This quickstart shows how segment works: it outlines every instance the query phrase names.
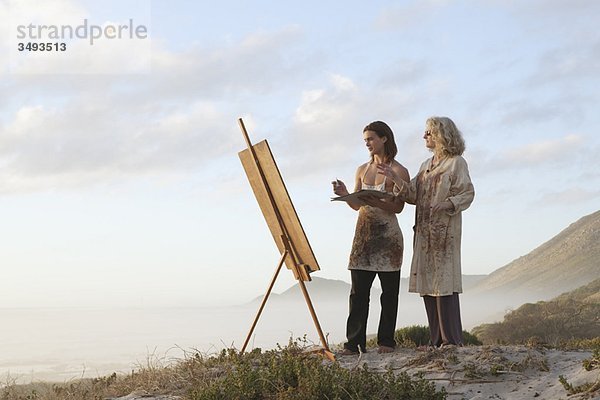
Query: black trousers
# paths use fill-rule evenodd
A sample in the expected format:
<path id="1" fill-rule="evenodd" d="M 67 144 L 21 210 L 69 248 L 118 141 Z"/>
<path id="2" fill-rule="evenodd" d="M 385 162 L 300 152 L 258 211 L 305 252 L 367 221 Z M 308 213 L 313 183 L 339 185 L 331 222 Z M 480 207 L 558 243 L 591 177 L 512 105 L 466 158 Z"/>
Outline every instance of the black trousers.
<path id="1" fill-rule="evenodd" d="M 443 344 L 463 345 L 462 328 L 458 292 L 451 295 L 435 297 L 433 296 L 423 296 L 429 324 L 430 336 L 430 345 L 438 347 Z"/>
<path id="2" fill-rule="evenodd" d="M 400 276 L 400 271 L 392 272 L 376 272 L 361 270 L 351 270 L 352 287 L 349 299 L 349 313 L 346 332 L 347 340 L 343 347 L 356 352 L 360 348 L 363 352 L 366 351 L 366 336 L 367 322 L 369 310 L 370 292 L 375 276 L 379 277 L 382 289 L 382 293 L 380 297 L 381 309 L 377 338 L 378 345 L 392 347 L 396 345 L 394 338 L 397 316 L 399 298 Z"/>

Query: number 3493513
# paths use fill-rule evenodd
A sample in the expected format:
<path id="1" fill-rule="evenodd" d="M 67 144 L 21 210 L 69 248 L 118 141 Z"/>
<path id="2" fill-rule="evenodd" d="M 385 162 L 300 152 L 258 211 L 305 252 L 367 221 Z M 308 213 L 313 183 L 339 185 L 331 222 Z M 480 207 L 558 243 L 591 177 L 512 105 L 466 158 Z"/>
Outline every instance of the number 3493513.
<path id="1" fill-rule="evenodd" d="M 67 48 L 66 43 L 61 43 L 43 42 L 39 43 L 35 42 L 29 42 L 25 43 L 21 42 L 17 44 L 18 51 L 66 51 Z"/>

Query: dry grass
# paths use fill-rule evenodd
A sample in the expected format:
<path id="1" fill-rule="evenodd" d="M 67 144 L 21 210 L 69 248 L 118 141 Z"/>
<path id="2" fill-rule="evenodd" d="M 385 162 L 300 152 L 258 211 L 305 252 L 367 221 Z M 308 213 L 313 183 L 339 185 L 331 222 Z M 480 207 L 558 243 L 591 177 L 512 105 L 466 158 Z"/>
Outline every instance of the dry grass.
<path id="1" fill-rule="evenodd" d="M 351 371 L 306 351 L 309 346 L 300 339 L 289 343 L 286 347 L 264 352 L 259 349 L 242 355 L 234 349 L 223 350 L 220 354 L 206 355 L 196 352 L 184 353 L 184 359 L 173 360 L 151 356 L 132 373 L 125 375 L 114 374 L 100 378 L 72 380 L 63 384 L 39 383 L 19 385 L 9 381 L 0 392 L 0 400 L 97 400 L 114 399 L 132 394 L 157 396 L 165 395 L 164 399 L 292 399 L 301 400 L 322 397 L 346 400 L 393 398 L 404 399 L 445 399 L 445 391 L 437 391 L 432 383 L 418 378 L 414 379 L 405 374 L 384 373 L 362 369 Z"/>
<path id="2" fill-rule="evenodd" d="M 198 351 L 190 352 L 184 351 L 184 358 L 170 358 L 166 355 L 161 357 L 153 353 L 149 354 L 144 362 L 137 365 L 131 373 L 124 375 L 113 374 L 97 378 L 74 379 L 61 383 L 35 382 L 28 384 L 17 384 L 15 379 L 7 378 L 6 382 L 0 385 L 0 400 L 84 400 L 107 399 L 125 396 L 134 393 L 141 394 L 165 395 L 178 396 L 184 398 L 191 388 L 200 382 L 213 380 L 223 372 L 220 366 L 208 367 L 218 355 L 212 354 L 204 354 Z"/>
<path id="3" fill-rule="evenodd" d="M 473 329 L 473 333 L 477 335 L 485 344 L 528 344 L 532 342 L 542 345 L 557 347 L 568 341 L 583 340 L 592 340 L 597 337 L 600 327 L 600 304 L 597 294 L 600 290 L 600 278 L 587 285 L 557 297 L 549 301 L 541 301 L 534 304 L 528 303 L 507 314 L 502 322 L 481 325 Z"/>

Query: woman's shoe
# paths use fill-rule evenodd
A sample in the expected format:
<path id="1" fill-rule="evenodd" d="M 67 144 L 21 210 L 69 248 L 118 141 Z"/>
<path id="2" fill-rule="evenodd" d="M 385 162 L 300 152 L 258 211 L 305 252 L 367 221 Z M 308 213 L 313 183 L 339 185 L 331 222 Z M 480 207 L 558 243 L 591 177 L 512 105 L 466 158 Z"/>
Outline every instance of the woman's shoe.
<path id="1" fill-rule="evenodd" d="M 355 351 L 350 349 L 344 348 L 344 350 L 339 354 L 342 356 L 358 355 L 359 353 L 359 351 Z"/>
<path id="2" fill-rule="evenodd" d="M 396 350 L 392 347 L 388 346 L 380 345 L 378 349 L 378 353 L 380 354 L 387 353 L 392 353 Z"/>

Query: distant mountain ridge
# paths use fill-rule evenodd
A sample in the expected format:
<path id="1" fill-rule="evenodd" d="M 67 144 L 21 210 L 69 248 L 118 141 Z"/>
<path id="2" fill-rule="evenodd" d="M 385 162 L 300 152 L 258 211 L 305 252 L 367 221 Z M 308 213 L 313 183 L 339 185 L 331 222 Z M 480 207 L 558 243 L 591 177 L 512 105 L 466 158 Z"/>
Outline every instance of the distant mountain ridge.
<path id="1" fill-rule="evenodd" d="M 583 286 L 600 277 L 600 210 L 578 220 L 551 239 L 527 254 L 498 269 L 479 282 L 471 291 L 475 294 L 500 294 L 507 296 L 519 294 L 529 296 L 529 301 L 549 299 L 562 293 Z"/>
<path id="2" fill-rule="evenodd" d="M 586 285 L 600 277 L 600 210 L 580 219 L 534 250 L 488 275 L 463 275 L 463 294 L 461 298 L 461 309 L 464 326 L 474 326 L 483 323 L 501 320 L 506 312 L 527 303 L 551 299 L 561 294 Z M 326 313 L 328 309 L 338 314 L 347 312 L 348 297 L 351 286 L 347 281 L 322 278 L 313 273 L 312 281 L 305 284 L 313 302 L 321 312 Z M 418 294 L 408 293 L 408 278 L 402 278 L 401 284 L 399 317 L 409 324 L 422 323 L 422 300 Z M 297 283 L 280 294 L 272 293 L 269 301 L 272 306 L 280 305 L 291 311 L 293 303 L 304 310 L 304 298 Z M 372 314 L 378 313 L 380 289 L 376 278 L 371 294 Z M 262 294 L 250 302 L 257 303 L 263 299 Z"/>
<path id="3" fill-rule="evenodd" d="M 346 301 L 350 292 L 351 284 L 341 280 L 330 279 L 312 276 L 312 281 L 305 283 L 310 296 L 315 298 L 318 301 L 339 300 Z M 277 301 L 303 301 L 303 296 L 297 283 L 280 294 L 273 293 L 269 296 Z M 463 275 L 463 284 L 464 290 L 468 290 L 479 282 L 487 277 L 487 275 Z M 378 282 L 376 277 L 371 293 L 372 298 L 377 298 L 382 291 L 377 287 Z M 408 293 L 408 278 L 401 278 L 401 293 Z M 252 300 L 253 302 L 261 300 L 263 296 L 258 296 Z"/>

